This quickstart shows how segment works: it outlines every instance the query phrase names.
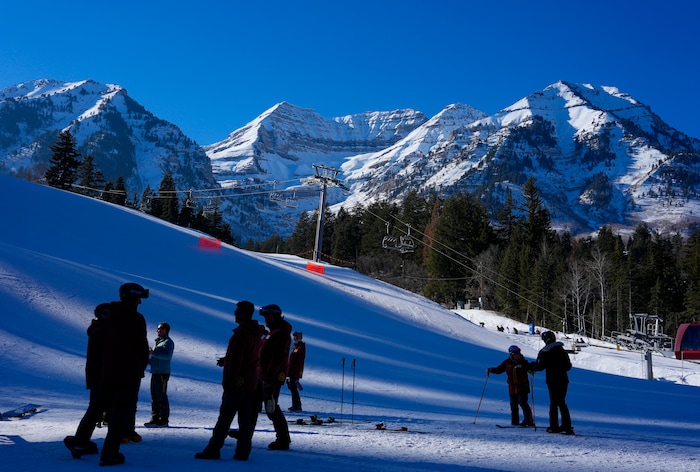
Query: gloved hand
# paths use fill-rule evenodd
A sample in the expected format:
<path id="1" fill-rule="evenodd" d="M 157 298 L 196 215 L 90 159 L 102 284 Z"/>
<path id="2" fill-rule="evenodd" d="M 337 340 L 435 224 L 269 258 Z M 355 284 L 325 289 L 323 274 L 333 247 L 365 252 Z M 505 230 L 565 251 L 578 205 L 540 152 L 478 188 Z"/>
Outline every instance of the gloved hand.
<path id="1" fill-rule="evenodd" d="M 487 373 L 490 373 L 488 374 L 492 373 L 492 368 L 488 367 L 490 368 L 487 368 Z"/>
<path id="2" fill-rule="evenodd" d="M 224 363 L 225 359 L 226 358 L 222 357 L 218 359 L 217 360 L 217 366 L 222 367 L 224 366 Z"/>

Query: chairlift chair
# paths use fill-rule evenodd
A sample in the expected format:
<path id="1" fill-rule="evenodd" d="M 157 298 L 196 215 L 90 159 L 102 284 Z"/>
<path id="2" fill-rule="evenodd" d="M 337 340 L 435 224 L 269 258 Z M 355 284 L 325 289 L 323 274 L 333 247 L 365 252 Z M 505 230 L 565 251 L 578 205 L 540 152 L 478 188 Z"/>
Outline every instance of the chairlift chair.
<path id="1" fill-rule="evenodd" d="M 140 203 L 140 211 L 144 212 L 148 212 L 152 209 L 151 200 L 151 199 L 152 198 L 148 197 Z"/>
<path id="2" fill-rule="evenodd" d="M 188 190 L 186 200 L 185 198 L 184 206 L 191 209 L 196 209 L 197 205 L 192 197 L 192 189 Z"/>
<path id="3" fill-rule="evenodd" d="M 296 197 L 295 192 L 294 192 L 292 197 L 287 197 L 285 201 L 285 206 L 288 208 L 296 208 L 298 207 L 298 203 Z"/>
<path id="4" fill-rule="evenodd" d="M 415 244 L 414 240 L 411 235 L 411 227 L 409 223 L 407 226 L 407 234 L 400 237 L 400 241 L 399 250 L 402 254 L 405 253 L 413 252 L 415 248 Z"/>
<path id="5" fill-rule="evenodd" d="M 270 201 L 277 202 L 284 202 L 285 200 L 284 195 L 280 192 L 276 190 L 276 185 L 277 181 L 273 181 L 273 190 L 270 194 L 270 198 L 269 196 Z"/>
<path id="6" fill-rule="evenodd" d="M 217 207 L 213 202 L 211 199 L 208 204 L 203 207 L 203 211 L 202 212 L 204 216 L 208 216 L 214 214 L 218 208 Z"/>
<path id="7" fill-rule="evenodd" d="M 399 248 L 400 252 L 405 253 L 414 251 L 415 245 L 413 238 L 409 235 L 405 235 L 407 236 L 401 236 L 400 239 L 400 243 Z"/>

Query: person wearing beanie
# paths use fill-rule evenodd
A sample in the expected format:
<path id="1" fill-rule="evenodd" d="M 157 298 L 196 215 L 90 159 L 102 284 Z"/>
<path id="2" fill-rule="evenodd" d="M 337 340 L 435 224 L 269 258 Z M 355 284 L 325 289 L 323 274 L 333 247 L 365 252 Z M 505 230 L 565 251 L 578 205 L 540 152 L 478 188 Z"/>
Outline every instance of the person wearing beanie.
<path id="1" fill-rule="evenodd" d="M 288 450 L 291 441 L 287 421 L 278 404 L 278 400 L 281 388 L 287 377 L 288 359 L 291 342 L 292 326 L 284 319 L 279 305 L 271 304 L 261 308 L 260 313 L 270 331 L 269 335 L 262 345 L 260 356 L 260 368 L 261 390 L 267 416 L 273 423 L 276 434 L 276 440 L 269 444 L 268 448 L 272 450 Z"/>
<path id="2" fill-rule="evenodd" d="M 566 398 L 569 382 L 568 372 L 572 367 L 571 361 L 561 342 L 556 341 L 556 335 L 551 331 L 546 331 L 540 336 L 546 345 L 540 350 L 536 361 L 530 364 L 530 372 L 544 371 L 550 399 L 549 418 L 549 426 L 546 432 L 555 433 L 574 434 L 571 422 L 570 412 L 566 403 Z M 561 416 L 561 424 L 559 424 L 559 412 Z"/>
<path id="3" fill-rule="evenodd" d="M 301 388 L 300 380 L 303 375 L 306 352 L 306 348 L 302 332 L 297 331 L 293 333 L 293 347 L 289 357 L 288 377 L 287 384 L 289 390 L 292 398 L 292 404 L 288 411 L 297 412 L 303 411 L 299 392 Z"/>
<path id="4" fill-rule="evenodd" d="M 217 360 L 217 365 L 223 367 L 222 385 L 223 391 L 219 415 L 210 440 L 204 450 L 195 454 L 195 459 L 218 459 L 234 417 L 238 415 L 239 432 L 233 460 L 247 461 L 252 447 L 252 439 L 255 425 L 254 400 L 258 379 L 259 356 L 261 347 L 260 326 L 257 320 L 253 320 L 254 306 L 250 301 L 242 301 L 237 304 L 234 314 L 237 325 L 229 342 L 225 357 Z"/>

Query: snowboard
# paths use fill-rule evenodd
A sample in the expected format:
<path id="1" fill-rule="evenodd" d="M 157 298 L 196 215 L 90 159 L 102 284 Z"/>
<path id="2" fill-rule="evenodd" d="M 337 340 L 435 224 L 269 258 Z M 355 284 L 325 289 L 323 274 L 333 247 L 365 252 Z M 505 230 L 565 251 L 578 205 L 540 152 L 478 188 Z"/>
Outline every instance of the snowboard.
<path id="1" fill-rule="evenodd" d="M 33 414 L 37 412 L 40 405 L 32 404 L 26 404 L 26 405 L 1 413 L 0 420 L 8 420 L 12 418 L 22 418 Z"/>

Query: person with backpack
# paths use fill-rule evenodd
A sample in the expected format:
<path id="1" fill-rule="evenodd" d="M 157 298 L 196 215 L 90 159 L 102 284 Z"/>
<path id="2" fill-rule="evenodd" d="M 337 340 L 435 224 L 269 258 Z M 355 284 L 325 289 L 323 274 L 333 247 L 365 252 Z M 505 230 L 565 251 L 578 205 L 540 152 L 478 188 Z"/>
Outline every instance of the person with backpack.
<path id="1" fill-rule="evenodd" d="M 262 307 L 259 311 L 270 331 L 269 337 L 263 343 L 260 354 L 260 376 L 263 402 L 267 416 L 272 421 L 276 434 L 276 440 L 268 445 L 269 450 L 288 450 L 291 441 L 287 421 L 278 404 L 278 400 L 281 388 L 287 377 L 288 359 L 291 342 L 292 326 L 283 318 L 281 309 L 278 305 L 273 304 Z"/>
<path id="2" fill-rule="evenodd" d="M 546 382 L 548 389 L 550 401 L 549 416 L 549 426 L 546 430 L 550 433 L 574 434 L 569 410 L 566 403 L 569 381 L 568 372 L 572 367 L 570 359 L 561 342 L 556 341 L 556 335 L 551 331 L 546 331 L 540 336 L 546 345 L 540 350 L 536 361 L 530 364 L 530 372 L 546 370 Z M 561 416 L 561 425 L 559 421 L 559 412 Z"/>
<path id="3" fill-rule="evenodd" d="M 511 415 L 511 425 L 527 427 L 534 426 L 531 409 L 528 403 L 528 396 L 530 392 L 530 384 L 528 376 L 529 364 L 528 360 L 522 355 L 519 346 L 513 345 L 508 348 L 509 356 L 496 367 L 491 367 L 487 369 L 487 373 L 501 374 L 505 372 L 507 376 L 507 382 L 510 401 Z M 524 418 L 521 423 L 519 419 L 519 407 L 522 409 Z"/>

